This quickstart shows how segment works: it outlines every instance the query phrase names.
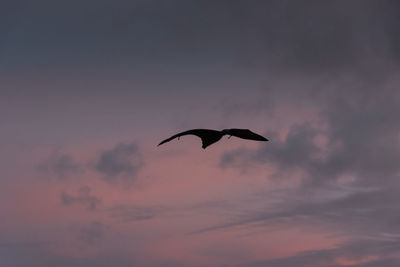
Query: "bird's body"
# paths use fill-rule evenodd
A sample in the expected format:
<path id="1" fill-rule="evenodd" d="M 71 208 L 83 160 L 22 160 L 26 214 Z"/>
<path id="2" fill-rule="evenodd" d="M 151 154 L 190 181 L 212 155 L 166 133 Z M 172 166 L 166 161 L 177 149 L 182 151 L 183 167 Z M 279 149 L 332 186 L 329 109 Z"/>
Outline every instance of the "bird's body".
<path id="1" fill-rule="evenodd" d="M 172 136 L 166 139 L 159 143 L 158 147 L 159 146 L 174 139 L 184 135 L 195 135 L 201 138 L 202 142 L 202 148 L 204 149 L 214 143 L 220 140 L 224 135 L 235 136 L 240 138 L 245 139 L 260 141 L 269 141 L 262 136 L 255 133 L 247 129 L 238 129 L 232 128 L 234 129 L 225 129 L 221 131 L 214 130 L 208 129 L 194 129 L 182 132 Z"/>

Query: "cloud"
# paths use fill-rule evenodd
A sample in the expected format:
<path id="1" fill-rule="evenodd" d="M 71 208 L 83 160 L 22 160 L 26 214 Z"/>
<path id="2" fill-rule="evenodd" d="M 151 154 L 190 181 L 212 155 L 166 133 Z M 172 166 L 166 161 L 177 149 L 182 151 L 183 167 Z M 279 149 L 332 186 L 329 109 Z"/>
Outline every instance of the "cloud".
<path id="1" fill-rule="evenodd" d="M 100 106 L 128 114 L 125 108 L 110 106 L 130 96 L 145 100 L 155 92 L 132 91 L 129 82 L 143 84 L 144 88 L 160 88 L 145 83 L 161 71 L 170 78 L 161 80 L 178 90 L 198 77 L 202 83 L 197 87 L 212 88 L 198 93 L 192 88 L 179 99 L 192 105 L 185 97 L 193 92 L 208 96 L 212 90 L 228 101 L 227 109 L 235 110 L 243 116 L 238 119 L 234 116 L 231 121 L 252 124 L 268 113 L 261 128 L 274 129 L 265 135 L 272 140 L 256 149 L 243 148 L 224 153 L 220 160 L 223 168 L 251 168 L 258 163 L 258 170 L 268 169 L 268 173 L 257 172 L 255 180 L 249 172 L 245 182 L 235 180 L 229 187 L 217 186 L 212 190 L 221 190 L 221 198 L 237 197 L 235 204 L 210 202 L 199 206 L 200 212 L 187 218 L 200 223 L 203 219 L 212 225 L 202 231 L 247 230 L 256 227 L 285 227 L 347 238 L 348 242 L 331 249 L 305 252 L 291 257 L 258 263 L 259 266 L 338 266 L 337 257 L 343 255 L 357 266 L 400 266 L 389 254 L 398 252 L 399 199 L 400 125 L 399 71 L 400 49 L 399 4 L 395 1 L 295 1 L 173 1 L 166 3 L 150 1 L 92 1 L 75 2 L 17 5 L 7 5 L 0 17 L 0 31 L 6 39 L 2 44 L 3 62 L 6 67 L 4 88 L 30 88 L 19 83 L 33 79 L 23 73 L 35 69 L 34 77 L 40 79 L 36 89 L 46 91 L 57 87 L 49 94 L 26 93 L 15 89 L 17 97 L 3 98 L 19 111 L 4 117 L 9 124 L 7 136 L 15 135 L 18 145 L 26 143 L 29 148 L 39 136 L 42 141 L 34 144 L 48 144 L 60 139 L 71 141 L 91 136 L 105 125 L 103 113 L 93 109 L 81 118 L 88 126 L 84 131 L 70 114 L 85 114 L 87 107 L 72 112 L 71 103 L 85 103 L 93 95 L 99 96 Z M 41 253 L 31 253 L 36 247 L 3 246 L 2 261 L 11 266 L 133 266 L 117 256 L 102 253 L 118 249 L 117 239 L 99 255 L 80 258 Z M 143 165 L 139 149 L 134 143 L 117 145 L 99 154 L 93 167 L 103 180 L 110 183 L 135 180 Z M 127 222 L 151 220 L 162 214 L 164 207 L 144 206 L 136 205 L 118 205 L 105 210 L 111 220 Z M 73 156 L 59 152 L 44 165 L 43 170 L 61 179 L 80 174 L 82 167 Z M 98 209 L 99 201 L 87 186 L 76 192 L 64 192 L 60 197 L 62 205 L 78 205 L 93 211 Z M 95 244 L 104 237 L 104 224 L 94 222 L 77 231 L 84 242 Z M 130 64 L 150 69 L 143 79 L 123 80 L 126 73 L 136 70 Z M 86 76 L 95 84 L 98 77 L 112 85 L 115 79 L 124 81 L 113 86 L 87 86 Z M 82 75 L 82 69 L 96 70 L 110 68 L 117 72 L 103 77 L 99 72 Z M 113 87 L 113 102 L 107 103 L 108 95 L 92 94 L 96 89 L 104 92 Z M 266 180 L 271 169 L 275 171 L 274 180 L 263 186 L 259 182 L 264 174 Z M 55 69 L 57 75 L 47 81 L 48 68 Z M 291 177 L 300 177 L 302 184 L 291 183 Z M 69 69 L 81 73 L 72 80 Z M 243 198 L 251 197 L 258 201 L 246 204 Z M 235 94 L 234 86 L 243 88 L 242 94 Z M 166 73 L 164 69 L 180 75 L 179 79 Z M 213 114 L 211 123 L 218 124 L 218 115 Z M 63 127 L 55 127 L 60 121 L 67 122 Z M 10 69 L 15 72 L 15 79 L 7 73 Z M 143 194 L 144 199 L 152 196 L 150 191 Z M 160 117 L 156 109 L 150 116 Z M 73 92 L 62 88 L 78 88 Z M 221 83 L 223 79 L 235 84 Z M 166 106 L 173 101 L 166 98 Z M 245 83 L 254 77 L 254 83 Z M 108 117 L 121 118 L 110 113 Z M 212 221 L 223 222 L 213 226 Z"/>
<path id="2" fill-rule="evenodd" d="M 376 73 L 374 79 L 363 78 L 361 74 L 352 73 L 336 79 L 329 84 L 322 84 L 318 93 L 313 93 L 314 89 L 301 84 L 297 86 L 304 92 L 301 94 L 293 93 L 297 97 L 284 104 L 282 110 L 293 115 L 299 111 L 293 109 L 296 102 L 303 102 L 302 108 L 309 106 L 314 107 L 314 117 L 291 125 L 287 134 L 280 132 L 271 132 L 266 134 L 272 141 L 256 150 L 242 149 L 226 152 L 221 158 L 221 167 L 236 166 L 245 166 L 251 163 L 268 164 L 278 168 L 278 176 L 284 172 L 299 170 L 304 171 L 310 182 L 320 183 L 331 182 L 339 179 L 345 175 L 352 175 L 361 183 L 376 183 L 384 179 L 392 179 L 400 170 L 398 163 L 400 159 L 399 138 L 400 126 L 397 122 L 396 114 L 400 113 L 400 95 L 394 85 L 397 81 L 395 72 L 388 73 Z M 289 92 L 283 92 L 275 91 L 277 95 L 285 98 Z"/>
<path id="3" fill-rule="evenodd" d="M 263 194 L 259 194 L 255 199 L 262 204 L 260 208 L 251 211 L 243 210 L 238 204 L 236 215 L 229 218 L 226 222 L 195 231 L 197 233 L 235 228 L 249 229 L 255 227 L 277 227 L 282 228 L 301 227 L 306 231 L 328 231 L 338 236 L 345 236 L 357 239 L 361 237 L 382 238 L 389 236 L 396 236 L 400 228 L 398 224 L 400 218 L 398 214 L 400 210 L 397 205 L 397 190 L 399 183 L 381 188 L 370 188 L 327 186 L 321 187 L 316 190 L 309 188 L 282 189 L 278 191 L 268 191 Z"/>
<path id="4" fill-rule="evenodd" d="M 340 267 L 344 266 L 365 267 L 377 267 L 384 266 L 390 267 L 398 266 L 400 263 L 400 259 L 395 255 L 400 248 L 400 240 L 370 240 L 366 239 L 355 242 L 346 242 L 336 247 L 331 249 L 307 251 L 289 257 L 251 263 L 251 262 L 235 266 L 243 266 L 254 267 L 259 266 L 272 267 L 286 267 L 293 266 L 306 267 L 310 266 L 327 267 Z"/>
<path id="5" fill-rule="evenodd" d="M 245 166 L 250 162 L 247 161 L 255 161 L 259 163 L 267 163 L 265 162 L 276 164 L 281 170 L 301 168 L 308 164 L 312 161 L 316 159 L 320 150 L 315 143 L 315 139 L 318 134 L 318 130 L 312 127 L 310 123 L 299 124 L 294 125 L 290 128 L 289 132 L 284 141 L 279 140 L 278 135 L 274 132 L 270 132 L 266 134 L 272 141 L 257 151 L 252 151 L 241 149 L 236 150 L 224 153 L 221 158 L 220 167 L 227 167 L 239 160 L 246 160 Z"/>
<path id="6" fill-rule="evenodd" d="M 398 196 L 400 165 L 400 127 L 396 114 L 400 114 L 400 95 L 397 89 L 398 79 L 398 70 L 384 71 L 370 69 L 367 73 L 343 71 L 340 75 L 330 79 L 320 78 L 319 89 L 315 90 L 304 81 L 298 83 L 296 90 L 273 90 L 274 97 L 282 105 L 275 112 L 277 117 L 280 110 L 289 118 L 309 107 L 313 107 L 313 117 L 304 117 L 266 134 L 270 139 L 269 143 L 254 149 L 242 148 L 226 152 L 221 157 L 220 168 L 234 168 L 242 170 L 256 164 L 267 167 L 276 172 L 267 179 L 275 178 L 269 188 L 260 189 L 253 193 L 259 206 L 257 210 L 242 212 L 220 224 L 207 227 L 197 232 L 225 230 L 235 227 L 244 230 L 262 226 L 267 229 L 300 227 L 305 231 L 325 233 L 346 238 L 354 254 L 358 246 L 363 251 L 359 261 L 355 260 L 354 266 L 395 266 L 399 264 L 398 258 L 393 258 L 392 244 L 396 250 L 399 243 L 399 218 Z M 250 264 L 244 266 L 341 266 L 336 260 L 349 246 L 342 243 L 343 249 L 324 251 L 313 251 L 282 259 Z M 301 183 L 291 183 L 293 177 L 300 177 Z M 377 252 L 368 250 L 373 247 L 383 249 Z M 326 255 L 335 254 L 330 260 Z M 374 240 L 370 244 L 366 239 Z M 377 258 L 367 258 L 372 255 Z"/>
<path id="7" fill-rule="evenodd" d="M 96 210 L 101 201 L 100 199 L 90 194 L 91 190 L 89 186 L 83 186 L 78 189 L 77 195 L 67 194 L 69 193 L 63 192 L 61 195 L 61 203 L 64 205 L 71 205 L 78 204 L 86 206 L 88 210 L 92 211 Z"/>
<path id="8" fill-rule="evenodd" d="M 122 253 L 107 253 L 109 252 L 99 254 L 80 256 L 67 255 L 54 251 L 54 243 L 49 244 L 38 242 L 4 242 L 0 244 L 0 255 L 2 266 L 30 266 L 34 267 L 51 266 L 70 267 L 68 266 L 83 267 L 105 267 L 109 266 L 128 267 L 137 264 L 129 256 Z"/>
<path id="9" fill-rule="evenodd" d="M 285 258 L 256 262 L 249 262 L 239 266 L 272 266 L 276 267 L 299 266 L 339 267 L 349 263 L 356 267 L 398 266 L 400 262 L 397 253 L 400 244 L 398 195 L 400 167 L 400 128 L 396 115 L 400 113 L 400 95 L 397 89 L 398 79 L 396 69 L 386 73 L 378 70 L 367 74 L 350 72 L 328 80 L 320 78 L 319 89 L 315 90 L 304 81 L 297 84 L 296 91 L 288 89 L 268 91 L 265 95 L 273 95 L 281 107 L 275 111 L 277 117 L 280 111 L 288 117 L 294 116 L 303 109 L 313 107 L 313 117 L 304 117 L 266 134 L 270 139 L 269 143 L 254 149 L 241 148 L 226 152 L 221 156 L 220 167 L 242 170 L 258 164 L 272 169 L 276 172 L 267 179 L 275 178 L 270 186 L 252 193 L 259 208 L 242 212 L 238 207 L 239 214 L 226 219 L 223 223 L 212 225 L 194 232 L 198 234 L 209 231 L 222 231 L 232 229 L 239 231 L 250 231 L 255 228 L 276 229 L 286 229 L 300 228 L 305 232 L 333 235 L 348 240 L 334 248 L 323 250 L 307 251 Z M 301 184 L 291 183 L 293 177 L 301 177 Z"/>
<path id="10" fill-rule="evenodd" d="M 130 247 L 125 252 L 123 248 L 117 250 L 113 249 L 104 251 L 93 251 L 93 247 L 105 237 L 105 230 L 107 226 L 95 221 L 81 228 L 81 234 L 78 233 L 78 239 L 91 246 L 90 249 L 91 254 L 86 252 L 69 255 L 64 252 L 56 251 L 60 244 L 56 242 L 0 242 L 0 255 L 2 267 L 27 266 L 35 267 L 52 266 L 68 267 L 72 266 L 77 267 L 107 267 L 111 266 L 122 267 L 140 266 L 159 267 L 172 267 L 176 266 L 182 267 L 188 265 L 181 262 L 172 260 L 158 261 L 152 258 L 153 262 L 149 262 L 148 258 L 143 253 L 137 252 L 135 247 Z M 77 248 L 68 247 L 69 250 Z M 79 246 L 78 249 L 82 250 L 82 246 Z M 64 239 L 61 243 L 65 243 Z"/>
<path id="11" fill-rule="evenodd" d="M 55 151 L 47 160 L 39 165 L 37 169 L 42 172 L 50 173 L 54 175 L 61 180 L 66 179 L 72 175 L 76 175 L 83 172 L 82 166 L 73 159 L 71 155 L 64 153 L 59 152 L 61 151 Z"/>
<path id="12" fill-rule="evenodd" d="M 352 65 L 360 66 L 367 61 L 379 57 L 399 59 L 400 49 L 399 31 L 397 26 L 398 4 L 393 1 L 382 1 L 378 4 L 373 1 L 362 1 L 342 2 L 330 1 L 322 4 L 318 1 L 296 2 L 286 1 L 248 2 L 234 1 L 220 1 L 216 3 L 205 1 L 172 1 L 168 3 L 140 1 L 127 2 L 121 0 L 111 4 L 106 1 L 69 2 L 60 6 L 49 3 L 41 7 L 26 3 L 29 8 L 21 8 L 17 5 L 6 8 L 2 18 L 2 24 L 15 26 L 0 28 L 4 36 L 9 36 L 9 46 L 14 45 L 6 59 L 20 63 L 36 62 L 41 59 L 52 60 L 52 66 L 61 62 L 89 62 L 94 58 L 131 61 L 139 66 L 146 60 L 169 59 L 168 55 L 176 61 L 210 58 L 217 56 L 231 62 L 248 66 L 271 66 L 281 70 L 316 71 L 346 68 Z M 25 34 L 22 39 L 20 31 L 33 34 Z M 29 44 L 23 47 L 22 40 Z M 69 46 L 62 45 L 69 40 Z M 54 28 L 63 29 L 58 33 Z M 52 38 L 52 43 L 44 42 Z M 96 9 L 89 8 L 96 4 Z"/>
<path id="13" fill-rule="evenodd" d="M 104 234 L 104 229 L 105 227 L 103 223 L 96 221 L 84 226 L 82 226 L 79 230 L 78 235 L 78 239 L 83 241 L 91 245 L 92 245 L 98 242 L 103 238 Z"/>
<path id="14" fill-rule="evenodd" d="M 103 151 L 100 155 L 95 165 L 95 170 L 103 174 L 102 179 L 108 182 L 114 182 L 120 180 L 131 181 L 135 179 L 138 172 L 143 166 L 143 161 L 137 145 L 133 143 L 129 144 L 120 144 L 116 145 L 113 149 Z"/>
<path id="15" fill-rule="evenodd" d="M 126 205 L 122 204 L 120 205 L 116 205 L 108 209 L 109 216 L 115 219 L 120 220 L 126 222 L 138 221 L 147 220 L 153 219 L 156 215 L 158 215 L 164 211 L 165 211 L 165 208 L 158 206 L 146 206 Z"/>

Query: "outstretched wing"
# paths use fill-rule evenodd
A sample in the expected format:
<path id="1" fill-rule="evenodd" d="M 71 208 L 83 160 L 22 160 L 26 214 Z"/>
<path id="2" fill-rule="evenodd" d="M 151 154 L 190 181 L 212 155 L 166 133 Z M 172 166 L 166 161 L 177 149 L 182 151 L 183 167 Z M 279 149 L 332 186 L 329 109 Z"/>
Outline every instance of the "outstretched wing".
<path id="1" fill-rule="evenodd" d="M 158 146 L 159 146 L 174 139 L 184 135 L 194 135 L 200 137 L 202 141 L 202 147 L 205 148 L 210 145 L 220 140 L 223 135 L 220 131 L 213 130 L 207 129 L 192 129 L 194 130 L 190 130 L 179 133 L 168 138 L 159 143 Z"/>
<path id="2" fill-rule="evenodd" d="M 254 140 L 259 141 L 268 141 L 268 139 L 247 129 L 229 129 L 229 133 L 230 135 L 238 137 L 244 139 Z"/>

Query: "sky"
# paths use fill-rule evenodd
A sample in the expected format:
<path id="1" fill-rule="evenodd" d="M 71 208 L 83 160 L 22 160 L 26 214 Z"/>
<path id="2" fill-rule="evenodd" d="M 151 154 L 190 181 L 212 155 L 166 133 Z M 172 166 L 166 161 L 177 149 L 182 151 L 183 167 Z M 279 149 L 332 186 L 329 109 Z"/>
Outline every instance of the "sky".
<path id="1" fill-rule="evenodd" d="M 400 265 L 400 75 L 400 5 L 398 1 L 319 1 L 153 0 L 5 1 L 0 2 L 0 265 L 6 267 L 33 266 L 90 266 L 205 267 L 211 266 L 242 267 L 246 266 L 301 267 L 392 267 Z M 193 128 L 221 129 L 232 128 L 250 129 L 268 138 L 268 143 L 225 137 L 205 150 L 201 149 L 201 140 L 194 136 L 186 136 L 157 147 L 160 141 L 174 134 Z"/>

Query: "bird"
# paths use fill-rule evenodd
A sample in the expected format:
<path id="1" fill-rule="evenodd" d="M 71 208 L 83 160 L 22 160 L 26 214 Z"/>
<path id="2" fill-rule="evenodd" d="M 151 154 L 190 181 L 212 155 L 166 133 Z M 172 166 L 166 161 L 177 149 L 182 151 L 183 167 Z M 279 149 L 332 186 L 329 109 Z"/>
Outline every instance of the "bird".
<path id="1" fill-rule="evenodd" d="M 188 135 L 194 135 L 200 137 L 202 141 L 202 148 L 204 149 L 220 140 L 224 135 L 229 135 L 229 137 L 234 136 L 244 139 L 260 141 L 269 141 L 268 139 L 247 129 L 239 129 L 233 128 L 231 129 L 225 129 L 221 131 L 208 129 L 194 129 L 182 132 L 174 135 L 160 142 L 158 145 L 159 146 L 172 140 L 176 138 L 180 138 L 181 136 Z"/>

